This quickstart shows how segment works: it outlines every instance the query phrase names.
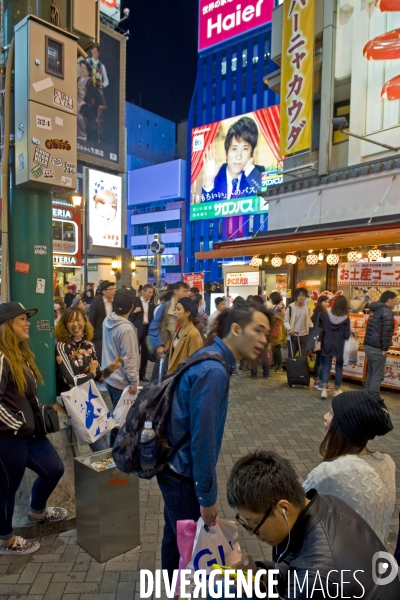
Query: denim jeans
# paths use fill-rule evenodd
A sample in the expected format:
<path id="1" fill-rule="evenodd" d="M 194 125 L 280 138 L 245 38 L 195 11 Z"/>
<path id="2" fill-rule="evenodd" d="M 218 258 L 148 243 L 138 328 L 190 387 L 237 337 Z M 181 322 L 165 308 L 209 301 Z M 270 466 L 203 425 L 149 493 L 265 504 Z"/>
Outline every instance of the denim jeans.
<path id="1" fill-rule="evenodd" d="M 321 356 L 322 367 L 321 370 L 321 381 L 323 386 L 327 387 L 330 375 L 332 364 L 333 356 Z M 336 357 L 335 382 L 335 388 L 339 389 L 342 382 L 343 372 L 343 356 L 339 357 Z"/>
<path id="2" fill-rule="evenodd" d="M 364 348 L 366 356 L 368 360 L 368 370 L 365 385 L 365 390 L 375 391 L 379 392 L 381 384 L 384 378 L 386 361 L 386 355 L 383 355 L 381 349 L 365 345 Z"/>
<path id="3" fill-rule="evenodd" d="M 194 480 L 188 477 L 184 477 L 175 473 L 167 466 L 157 475 L 157 479 L 164 501 L 164 517 L 165 523 L 162 544 L 162 569 L 167 569 L 171 581 L 173 573 L 173 571 L 179 567 L 179 561 L 180 555 L 177 543 L 176 522 L 179 520 L 192 520 L 197 521 L 200 517 L 200 508 L 195 491 Z"/>
<path id="4" fill-rule="evenodd" d="M 321 372 L 321 368 L 322 360 L 321 353 L 322 352 L 318 351 L 315 354 L 315 362 L 314 366 L 313 377 L 314 381 L 318 381 L 320 378 Z M 328 378 L 329 380 L 329 375 Z"/>
<path id="5" fill-rule="evenodd" d="M 251 362 L 251 375 L 255 377 L 257 376 L 258 365 L 260 361 L 262 366 L 263 372 L 264 377 L 268 377 L 270 373 L 270 369 L 268 357 L 267 350 L 265 347 L 262 351 L 260 356 L 256 359 L 252 361 Z"/>
<path id="6" fill-rule="evenodd" d="M 122 394 L 123 390 L 110 385 L 111 384 L 106 383 L 107 390 L 108 390 L 113 407 L 115 409 Z M 114 443 L 119 430 L 119 428 L 115 427 L 110 431 L 110 448 L 113 448 Z"/>
<path id="7" fill-rule="evenodd" d="M 64 466 L 62 461 L 55 449 L 46 437 L 34 438 L 30 440 L 23 440 L 5 437 L 0 437 L 0 540 L 7 540 L 13 537 L 12 522 L 16 493 L 22 480 L 26 468 L 32 469 L 38 476 L 32 487 L 31 511 L 38 514 L 43 513 L 46 507 L 47 500 L 57 485 L 64 472 Z"/>

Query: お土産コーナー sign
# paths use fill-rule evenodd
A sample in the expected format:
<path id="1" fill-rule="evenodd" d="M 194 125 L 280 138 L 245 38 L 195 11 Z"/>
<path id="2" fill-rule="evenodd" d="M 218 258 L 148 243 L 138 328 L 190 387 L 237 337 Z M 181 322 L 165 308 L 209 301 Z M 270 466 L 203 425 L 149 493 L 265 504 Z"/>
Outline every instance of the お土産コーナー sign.
<path id="1" fill-rule="evenodd" d="M 372 262 L 370 263 L 339 263 L 338 268 L 338 283 L 339 287 L 344 286 L 387 286 L 400 288 L 400 263 L 384 262 L 385 263 Z"/>

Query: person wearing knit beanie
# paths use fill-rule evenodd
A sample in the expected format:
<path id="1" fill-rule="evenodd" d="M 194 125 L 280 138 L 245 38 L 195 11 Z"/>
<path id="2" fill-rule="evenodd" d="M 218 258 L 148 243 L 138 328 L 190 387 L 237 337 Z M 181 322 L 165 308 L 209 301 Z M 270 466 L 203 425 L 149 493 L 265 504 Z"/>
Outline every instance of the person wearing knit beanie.
<path id="1" fill-rule="evenodd" d="M 345 392 L 340 395 L 333 398 L 332 403 L 332 409 L 335 421 L 338 429 L 350 443 L 357 447 L 362 448 L 366 446 L 368 441 L 373 439 L 377 436 L 382 436 L 393 430 L 393 425 L 387 408 L 383 400 L 378 392 L 366 391 L 353 391 L 349 392 Z"/>
<path id="2" fill-rule="evenodd" d="M 378 392 L 364 391 L 352 391 L 343 393 L 333 398 L 331 411 L 325 415 L 326 434 L 319 450 L 323 457 L 323 462 L 311 471 L 303 485 L 306 491 L 316 489 L 321 494 L 329 494 L 340 498 L 360 514 L 375 532 L 385 545 L 387 542 L 390 525 L 396 499 L 395 463 L 389 455 L 367 449 L 367 443 L 378 436 L 383 436 L 393 430 L 393 426 L 388 409 Z"/>

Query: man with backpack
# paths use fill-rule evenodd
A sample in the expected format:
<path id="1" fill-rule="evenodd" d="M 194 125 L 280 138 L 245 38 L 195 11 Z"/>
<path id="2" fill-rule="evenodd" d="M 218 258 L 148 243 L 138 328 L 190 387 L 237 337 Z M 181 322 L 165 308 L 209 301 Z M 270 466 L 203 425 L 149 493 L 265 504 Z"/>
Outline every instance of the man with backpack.
<path id="1" fill-rule="evenodd" d="M 178 324 L 175 314 L 176 303 L 183 297 L 188 297 L 190 292 L 189 287 L 185 282 L 179 281 L 169 287 L 173 294 L 170 301 L 164 303 L 156 312 L 152 321 L 149 325 L 148 332 L 148 337 L 151 345 L 156 355 L 157 359 L 153 369 L 152 377 L 152 381 L 157 380 L 159 376 L 160 360 L 160 356 L 167 357 L 169 349 L 171 343 Z M 165 358 L 163 369 L 164 376 L 168 369 L 167 358 Z"/>
<path id="2" fill-rule="evenodd" d="M 167 569 L 170 577 L 179 564 L 179 552 L 176 539 L 176 521 L 188 519 L 197 520 L 202 517 L 206 525 L 212 525 L 218 514 L 217 495 L 218 491 L 216 467 L 221 446 L 228 406 L 229 388 L 229 377 L 235 370 L 237 360 L 245 359 L 254 360 L 260 356 L 266 344 L 271 325 L 271 316 L 264 306 L 247 303 L 220 313 L 217 337 L 209 340 L 210 346 L 201 349 L 188 360 L 195 363 L 184 371 L 178 378 L 166 424 L 165 432 L 173 451 L 169 462 L 156 477 L 163 496 L 165 524 L 162 546 L 162 568 Z M 215 353 L 216 359 L 209 358 L 199 362 L 202 353 Z"/>

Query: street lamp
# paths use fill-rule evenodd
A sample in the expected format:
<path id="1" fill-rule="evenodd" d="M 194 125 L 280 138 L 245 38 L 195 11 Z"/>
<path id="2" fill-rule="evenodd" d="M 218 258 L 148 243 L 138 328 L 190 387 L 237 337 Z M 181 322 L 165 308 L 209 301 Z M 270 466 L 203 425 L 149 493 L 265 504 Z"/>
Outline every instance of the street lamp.
<path id="1" fill-rule="evenodd" d="M 113 258 L 111 267 L 113 275 L 115 276 L 118 281 L 121 279 L 121 261 L 118 259 L 114 259 Z"/>
<path id="2" fill-rule="evenodd" d="M 87 204 L 85 198 L 81 195 L 76 193 L 71 196 L 71 200 L 75 208 L 79 210 L 82 214 L 83 238 L 83 271 L 84 287 L 85 291 L 88 281 L 87 260 L 88 240 L 88 236 L 87 225 L 88 221 L 87 214 Z"/>

